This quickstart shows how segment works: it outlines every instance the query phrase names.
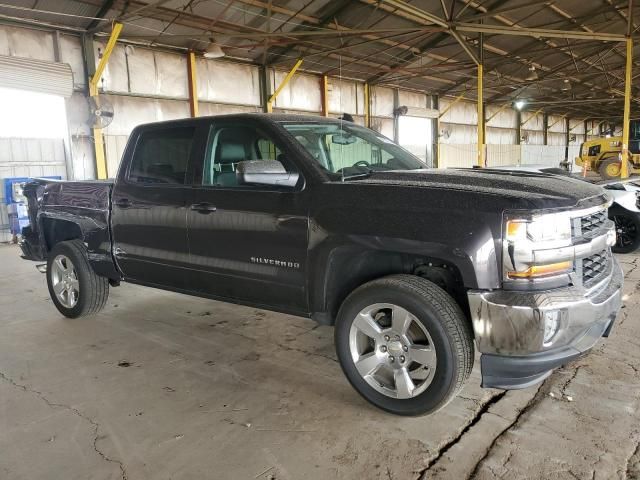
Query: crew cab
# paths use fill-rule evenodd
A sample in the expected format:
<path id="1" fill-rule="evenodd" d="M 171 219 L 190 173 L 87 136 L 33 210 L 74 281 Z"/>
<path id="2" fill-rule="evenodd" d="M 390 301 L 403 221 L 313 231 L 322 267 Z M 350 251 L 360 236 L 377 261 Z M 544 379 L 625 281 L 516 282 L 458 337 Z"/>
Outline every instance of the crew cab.
<path id="1" fill-rule="evenodd" d="M 610 331 L 621 304 L 622 272 L 611 252 L 616 232 L 606 213 L 611 200 L 602 188 L 573 179 L 541 173 L 479 169 L 431 170 L 420 160 L 380 134 L 347 121 L 312 116 L 241 114 L 189 119 L 142 125 L 132 130 L 115 181 L 35 181 L 24 188 L 29 202 L 30 227 L 24 229 L 21 245 L 24 259 L 46 262 L 47 283 L 53 303 L 63 315 L 73 318 L 97 312 L 105 306 L 109 289 L 127 282 L 312 318 L 321 324 L 334 325 L 337 357 L 351 385 L 372 404 L 396 414 L 416 415 L 434 412 L 452 399 L 470 375 L 476 347 L 479 351 L 483 386 L 506 389 L 527 387 L 544 379 L 553 369 L 585 353 Z"/>

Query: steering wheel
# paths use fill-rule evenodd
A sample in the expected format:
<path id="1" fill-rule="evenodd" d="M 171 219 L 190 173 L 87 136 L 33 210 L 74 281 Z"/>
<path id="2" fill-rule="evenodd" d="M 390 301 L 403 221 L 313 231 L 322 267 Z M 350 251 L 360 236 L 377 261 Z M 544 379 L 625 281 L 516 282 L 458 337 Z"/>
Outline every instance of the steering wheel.
<path id="1" fill-rule="evenodd" d="M 370 165 L 370 163 L 366 161 L 362 160 L 361 160 L 352 165 L 354 167 L 359 167 L 357 166 L 365 167 L 369 167 Z"/>

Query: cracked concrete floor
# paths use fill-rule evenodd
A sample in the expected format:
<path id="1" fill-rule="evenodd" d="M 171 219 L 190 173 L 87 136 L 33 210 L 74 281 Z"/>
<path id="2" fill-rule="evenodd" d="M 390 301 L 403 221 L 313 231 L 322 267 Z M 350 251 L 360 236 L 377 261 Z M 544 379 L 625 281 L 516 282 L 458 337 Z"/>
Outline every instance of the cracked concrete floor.
<path id="1" fill-rule="evenodd" d="M 627 273 L 627 305 L 611 337 L 586 357 L 552 375 L 539 388 L 508 392 L 479 389 L 478 366 L 460 396 L 433 417 L 401 418 L 373 409 L 351 389 L 335 361 L 331 327 L 317 327 L 309 320 L 134 286 L 113 289 L 106 310 L 94 317 L 69 321 L 59 315 L 48 298 L 44 276 L 36 271 L 33 263 L 20 260 L 15 246 L 0 246 L 0 370 L 0 479 L 286 479 L 365 478 L 369 479 L 466 478 L 640 478 L 640 427 L 638 405 L 640 394 L 640 327 L 638 323 L 640 276 L 635 256 L 620 256 Z"/>

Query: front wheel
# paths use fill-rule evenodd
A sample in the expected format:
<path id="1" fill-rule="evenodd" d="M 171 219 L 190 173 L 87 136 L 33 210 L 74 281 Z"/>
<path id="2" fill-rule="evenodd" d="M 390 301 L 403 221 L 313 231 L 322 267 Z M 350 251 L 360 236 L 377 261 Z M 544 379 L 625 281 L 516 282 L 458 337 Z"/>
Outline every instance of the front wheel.
<path id="1" fill-rule="evenodd" d="M 470 327 L 461 309 L 445 291 L 428 280 L 410 275 L 394 275 L 367 283 L 351 293 L 340 308 L 335 331 L 336 350 L 342 368 L 353 387 L 367 400 L 381 409 L 400 415 L 421 415 L 435 412 L 447 404 L 458 392 L 470 374 L 473 364 L 473 341 Z"/>
<path id="2" fill-rule="evenodd" d="M 79 239 L 57 243 L 48 254 L 47 271 L 47 282 L 50 295 L 55 306 L 63 315 L 69 318 L 75 318 L 95 313 L 101 310 L 106 303 L 109 291 L 108 279 L 97 275 L 89 264 L 84 245 Z"/>
<path id="3" fill-rule="evenodd" d="M 603 180 L 611 180 L 619 178 L 621 174 L 621 161 L 616 158 L 608 158 L 601 161 L 598 171 L 600 175 Z M 633 171 L 633 164 L 630 162 L 628 162 L 628 172 L 630 175 Z"/>
<path id="4" fill-rule="evenodd" d="M 612 209 L 613 213 L 610 218 L 615 222 L 616 232 L 616 242 L 612 249 L 613 253 L 632 253 L 640 247 L 640 219 L 636 213 L 623 211 L 622 209 Z"/>

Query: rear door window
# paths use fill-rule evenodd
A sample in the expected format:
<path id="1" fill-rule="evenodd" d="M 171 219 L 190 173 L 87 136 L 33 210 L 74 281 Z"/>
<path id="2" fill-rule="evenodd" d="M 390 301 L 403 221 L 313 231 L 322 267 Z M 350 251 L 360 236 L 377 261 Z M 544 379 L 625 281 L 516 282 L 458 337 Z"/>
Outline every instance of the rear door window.
<path id="1" fill-rule="evenodd" d="M 128 176 L 128 180 L 133 183 L 144 184 L 184 184 L 188 168 L 189 158 L 191 154 L 195 132 L 195 127 L 174 127 L 165 129 L 156 129 L 143 132 L 140 136 L 136 145 Z"/>

